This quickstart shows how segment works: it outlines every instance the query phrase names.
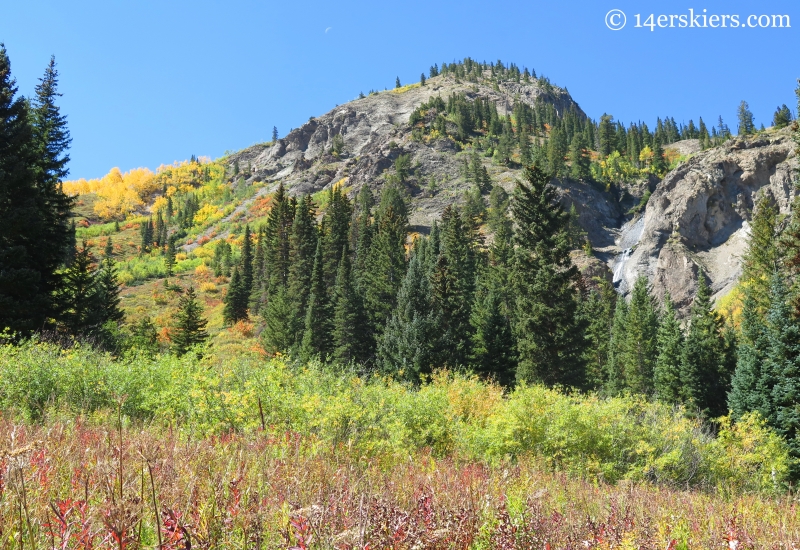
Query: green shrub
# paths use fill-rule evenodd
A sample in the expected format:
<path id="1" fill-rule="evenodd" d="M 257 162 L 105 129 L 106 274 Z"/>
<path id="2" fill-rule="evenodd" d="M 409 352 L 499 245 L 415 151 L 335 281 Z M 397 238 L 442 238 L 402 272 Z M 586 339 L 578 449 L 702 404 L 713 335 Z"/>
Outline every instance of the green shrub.
<path id="1" fill-rule="evenodd" d="M 419 387 L 380 377 L 366 378 L 334 371 L 318 363 L 298 365 L 284 358 L 265 360 L 257 354 L 215 358 L 213 349 L 206 350 L 202 360 L 192 353 L 180 358 L 168 355 L 132 355 L 117 359 L 81 345 L 65 350 L 50 344 L 28 341 L 16 346 L 0 346 L 0 409 L 38 422 L 49 414 L 85 414 L 105 418 L 119 407 L 130 421 L 171 424 L 196 433 L 254 430 L 263 423 L 274 434 L 296 433 L 328 446 L 347 448 L 382 461 L 393 461 L 421 449 L 429 449 L 437 457 L 449 456 L 498 464 L 530 456 L 555 469 L 592 479 L 650 481 L 665 485 L 716 488 L 737 492 L 772 492 L 783 490 L 789 464 L 787 445 L 756 416 L 748 416 L 735 425 L 723 418 L 716 437 L 678 409 L 637 396 L 604 398 L 594 395 L 567 394 L 539 386 L 521 386 L 505 396 L 500 388 L 468 376 L 441 372 Z"/>

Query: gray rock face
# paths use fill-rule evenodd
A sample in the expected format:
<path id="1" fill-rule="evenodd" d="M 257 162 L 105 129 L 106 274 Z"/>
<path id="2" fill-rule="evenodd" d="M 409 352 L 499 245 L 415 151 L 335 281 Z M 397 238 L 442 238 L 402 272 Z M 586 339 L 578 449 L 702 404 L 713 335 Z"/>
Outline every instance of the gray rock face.
<path id="1" fill-rule="evenodd" d="M 654 191 L 645 210 L 642 233 L 622 271 L 623 283 L 630 288 L 640 272 L 646 274 L 652 282 L 656 296 L 661 298 L 667 290 L 683 314 L 688 311 L 701 267 L 706 274 L 716 295 L 721 296 L 733 286 L 741 272 L 740 258 L 746 247 L 749 224 L 757 197 L 762 193 L 771 198 L 782 214 L 788 213 L 794 194 L 793 181 L 798 164 L 794 144 L 788 129 L 748 139 L 735 138 L 723 146 L 699 153 L 667 175 Z"/>
<path id="2" fill-rule="evenodd" d="M 571 108 L 583 115 L 582 111 L 565 90 L 534 80 L 530 84 L 512 82 L 500 83 L 496 88 L 489 85 L 455 81 L 451 76 L 440 76 L 428 80 L 426 85 L 382 92 L 352 101 L 306 123 L 272 145 L 253 146 L 229 157 L 228 162 L 251 167 L 252 180 L 283 182 L 290 194 L 297 195 L 314 193 L 340 181 L 352 196 L 366 183 L 377 192 L 383 181 L 384 172 L 391 170 L 399 154 L 408 154 L 411 158 L 412 169 L 408 189 L 413 199 L 411 206 L 411 223 L 423 229 L 430 225 L 447 205 L 459 199 L 466 187 L 462 173 L 464 159 L 459 145 L 450 140 L 440 138 L 429 143 L 412 140 L 408 119 L 413 110 L 434 96 L 440 96 L 445 102 L 452 93 L 464 93 L 470 98 L 480 97 L 494 99 L 501 115 L 509 114 L 517 101 L 533 104 L 538 99 L 551 103 L 559 113 Z M 519 172 L 492 165 L 488 158 L 484 162 L 495 180 L 510 190 Z M 337 158 L 330 153 L 334 138 L 337 134 L 343 136 L 344 153 Z M 438 191 L 432 195 L 424 190 L 435 179 Z"/>

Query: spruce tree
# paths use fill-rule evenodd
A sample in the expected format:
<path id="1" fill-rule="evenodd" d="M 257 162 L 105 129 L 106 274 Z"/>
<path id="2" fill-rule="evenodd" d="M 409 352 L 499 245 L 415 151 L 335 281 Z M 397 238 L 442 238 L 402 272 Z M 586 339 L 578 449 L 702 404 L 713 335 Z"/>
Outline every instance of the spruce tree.
<path id="1" fill-rule="evenodd" d="M 231 325 L 248 319 L 248 295 L 243 275 L 240 276 L 238 268 L 234 267 L 227 292 L 223 300 L 224 305 L 223 314 L 223 318 L 226 325 Z"/>
<path id="2" fill-rule="evenodd" d="M 304 322 L 304 329 L 301 347 L 301 354 L 306 358 L 318 357 L 324 361 L 331 351 L 332 319 L 324 273 L 323 243 L 320 238 L 317 243 L 314 259 L 308 305 Z"/>
<path id="3" fill-rule="evenodd" d="M 355 259 L 354 268 L 356 280 L 360 284 L 365 267 L 369 249 L 372 242 L 374 229 L 371 218 L 371 211 L 374 205 L 374 198 L 368 185 L 364 184 L 359 192 L 357 204 L 357 210 L 354 211 L 355 221 L 351 226 L 350 246 L 355 253 Z"/>
<path id="4" fill-rule="evenodd" d="M 94 260 L 85 242 L 83 242 L 81 247 L 76 250 L 73 261 L 63 274 L 63 281 L 59 297 L 61 313 L 61 322 L 66 331 L 73 336 L 87 336 L 98 324 L 98 288 L 95 277 Z"/>
<path id="5" fill-rule="evenodd" d="M 772 403 L 771 412 L 775 413 L 772 422 L 777 431 L 789 445 L 790 453 L 794 459 L 800 458 L 800 412 L 797 405 L 800 400 L 800 323 L 792 314 L 788 299 L 788 293 L 780 274 L 776 272 L 771 278 L 771 306 L 766 319 L 769 327 L 768 342 L 768 350 L 763 369 L 772 375 L 774 382 L 770 396 Z M 795 464 L 792 472 L 794 479 L 798 477 L 800 465 Z"/>
<path id="6" fill-rule="evenodd" d="M 253 282 L 254 278 L 253 265 L 252 235 L 248 224 L 246 226 L 243 240 L 240 263 L 241 261 L 241 280 L 243 288 L 243 292 L 249 297 L 253 289 Z"/>
<path id="7" fill-rule="evenodd" d="M 664 152 L 661 140 L 657 137 L 654 141 L 653 152 L 654 154 L 652 164 L 653 172 L 658 175 L 662 175 L 666 172 L 667 168 L 666 161 L 664 157 Z"/>
<path id="8" fill-rule="evenodd" d="M 58 285 L 58 273 L 53 273 L 63 261 L 65 255 L 70 253 L 75 249 L 74 230 L 74 222 L 70 221 L 73 199 L 64 193 L 61 184 L 62 180 L 68 176 L 67 165 L 70 159 L 67 153 L 71 142 L 65 116 L 61 114 L 56 102 L 62 94 L 58 92 L 58 72 L 56 68 L 55 60 L 52 56 L 43 76 L 35 88 L 31 114 L 36 167 L 36 177 L 40 195 L 42 219 L 41 229 L 43 233 L 37 244 L 38 253 L 43 256 L 43 263 L 46 267 L 47 279 L 54 285 Z"/>
<path id="9" fill-rule="evenodd" d="M 365 303 L 370 332 L 373 336 L 375 346 L 379 340 L 387 321 L 394 307 L 397 293 L 402 283 L 406 270 L 405 247 L 406 233 L 408 222 L 406 207 L 395 187 L 389 186 L 384 191 L 376 217 L 375 232 L 367 256 L 363 274 L 360 281 Z"/>
<path id="10" fill-rule="evenodd" d="M 436 348 L 436 361 L 442 366 L 447 365 L 453 367 L 465 366 L 469 362 L 472 331 L 470 323 L 471 307 L 473 301 L 477 271 L 477 260 L 475 250 L 475 227 L 464 220 L 458 208 L 451 205 L 446 207 L 442 215 L 441 232 L 441 252 L 431 276 L 431 287 L 433 311 L 439 338 Z"/>
<path id="11" fill-rule="evenodd" d="M 503 283 L 503 275 L 494 269 L 488 269 L 479 282 L 474 305 L 471 310 L 470 321 L 473 331 L 471 337 L 471 366 L 477 373 L 495 380 L 506 387 L 512 385 L 515 379 L 516 363 L 515 342 L 512 331 L 507 288 Z"/>
<path id="12" fill-rule="evenodd" d="M 178 308 L 173 318 L 174 328 L 171 337 L 173 350 L 177 356 L 181 356 L 188 352 L 193 346 L 200 345 L 209 337 L 206 330 L 207 320 L 203 318 L 203 310 L 198 300 L 193 286 L 189 286 L 179 299 Z"/>
<path id="13" fill-rule="evenodd" d="M 657 354 L 654 372 L 654 390 L 657 398 L 671 404 L 678 404 L 682 402 L 682 388 L 680 374 L 682 351 L 684 344 L 682 330 L 668 291 L 664 297 L 663 305 L 664 309 L 657 336 Z"/>
<path id="14" fill-rule="evenodd" d="M 295 345 L 301 344 L 306 312 L 308 307 L 308 296 L 311 288 L 315 252 L 317 247 L 318 231 L 314 218 L 314 207 L 311 197 L 307 195 L 297 203 L 290 239 L 290 262 L 288 288 L 294 312 L 292 316 L 292 330 L 296 335 Z"/>
<path id="15" fill-rule="evenodd" d="M 773 117 L 773 126 L 778 129 L 783 128 L 787 126 L 792 122 L 793 118 L 791 110 L 784 104 L 782 107 L 777 108 L 775 113 Z"/>
<path id="16" fill-rule="evenodd" d="M 516 336 L 519 361 L 517 372 L 517 381 L 581 387 L 585 384 L 585 323 L 579 318 L 576 285 L 579 270 L 571 262 L 568 232 L 568 215 L 558 202 L 554 188 L 549 185 L 550 176 L 534 166 L 524 171 L 526 182 L 519 182 L 514 194 L 513 207 L 516 249 L 512 277 L 516 298 L 514 332 Z"/>
<path id="17" fill-rule="evenodd" d="M 740 278 L 740 283 L 748 288 L 751 296 L 754 300 L 758 311 L 764 316 L 769 308 L 770 282 L 771 274 L 779 267 L 780 255 L 778 225 L 778 211 L 767 196 L 763 195 L 758 201 L 753 215 L 747 249 L 742 260 L 742 274 Z"/>
<path id="18" fill-rule="evenodd" d="M 64 118 L 55 105 L 57 76 L 52 62 L 37 88 L 31 114 L 27 100 L 17 95 L 16 81 L 11 76 L 9 60 L 4 45 L 0 44 L 0 267 L 0 330 L 7 328 L 22 335 L 41 329 L 59 313 L 55 293 L 62 281 L 57 268 L 71 256 L 72 230 L 68 219 L 71 202 L 62 192 L 60 182 L 65 175 L 68 158 L 65 153 L 70 141 Z"/>
<path id="19" fill-rule="evenodd" d="M 293 322 L 295 313 L 292 299 L 286 287 L 278 286 L 270 289 L 269 298 L 262 314 L 264 322 L 264 326 L 261 336 L 265 349 L 271 353 L 289 351 L 294 344 L 296 335 Z"/>
<path id="20" fill-rule="evenodd" d="M 356 290 L 353 279 L 349 252 L 345 246 L 342 251 L 342 256 L 339 266 L 334 294 L 332 344 L 333 342 L 333 360 L 341 365 L 364 361 L 368 352 L 367 341 L 365 337 L 365 319 L 361 299 Z"/>
<path id="21" fill-rule="evenodd" d="M 570 173 L 571 177 L 577 180 L 587 180 L 590 176 L 590 158 L 588 152 L 588 146 L 583 133 L 576 133 L 573 138 L 570 147 L 569 157 L 571 162 Z"/>
<path id="22" fill-rule="evenodd" d="M 638 277 L 632 291 L 626 319 L 627 327 L 623 352 L 622 374 L 624 381 L 624 387 L 635 393 L 648 394 L 652 393 L 653 387 L 653 375 L 657 354 L 656 342 L 658 329 L 658 320 L 652 300 L 649 294 L 647 277 L 642 275 Z"/>
<path id="23" fill-rule="evenodd" d="M 743 100 L 740 104 L 737 111 L 739 123 L 738 131 L 739 135 L 747 136 L 755 133 L 755 126 L 753 114 L 750 110 L 747 102 Z"/>
<path id="24" fill-rule="evenodd" d="M 681 359 L 680 379 L 683 389 L 683 402 L 698 410 L 701 415 L 711 419 L 726 413 L 726 395 L 729 390 L 732 372 L 728 372 L 726 343 L 723 332 L 723 322 L 719 315 L 712 307 L 710 290 L 705 280 L 705 275 L 701 272 L 698 277 L 698 288 L 692 306 L 688 329 Z"/>
<path id="25" fill-rule="evenodd" d="M 547 151 L 549 164 L 549 168 L 552 174 L 557 177 L 562 176 L 566 170 L 565 160 L 568 150 L 568 146 L 566 136 L 558 124 L 553 129 L 548 140 L 548 147 Z"/>
<path id="26" fill-rule="evenodd" d="M 168 237 L 167 242 L 164 261 L 165 261 L 166 274 L 168 277 L 173 275 L 176 258 L 175 235 L 171 235 L 173 236 Z"/>
<path id="27" fill-rule="evenodd" d="M 601 118 L 598 129 L 599 147 L 598 151 L 602 159 L 603 159 L 610 155 L 614 150 L 613 119 L 611 115 L 604 114 Z"/>
<path id="28" fill-rule="evenodd" d="M 435 335 L 435 327 L 432 318 L 428 255 L 439 253 L 432 251 L 432 242 L 430 238 L 418 240 L 415 244 L 403 282 L 397 296 L 397 305 L 393 312 L 379 343 L 377 354 L 378 367 L 383 371 L 392 374 L 402 373 L 404 377 L 413 380 L 419 380 L 420 376 L 430 374 L 433 364 L 433 350 Z"/>
<path id="29" fill-rule="evenodd" d="M 616 299 L 611 329 L 609 344 L 608 359 L 605 368 L 605 381 L 603 389 L 605 394 L 614 396 L 622 393 L 625 388 L 624 372 L 627 352 L 628 312 L 628 303 L 623 299 Z"/>
<path id="30" fill-rule="evenodd" d="M 327 292 L 331 293 L 335 285 L 342 248 L 348 245 L 350 226 L 350 220 L 352 216 L 352 206 L 348 198 L 342 193 L 340 188 L 331 188 L 329 192 L 329 201 L 323 221 L 323 231 L 322 238 L 323 242 L 324 270 Z"/>
<path id="31" fill-rule="evenodd" d="M 121 308 L 120 289 L 115 263 L 112 258 L 108 257 L 103 259 L 95 275 L 97 299 L 96 306 L 96 315 L 98 324 L 102 325 L 109 322 L 118 323 L 122 322 L 124 318 L 124 314 Z"/>
<path id="32" fill-rule="evenodd" d="M 768 347 L 768 335 L 766 326 L 759 312 L 757 303 L 749 289 L 746 289 L 742 312 L 741 336 L 738 348 L 738 359 L 731 383 L 731 390 L 728 395 L 728 405 L 735 419 L 740 419 L 746 412 L 759 411 L 766 420 L 773 417 L 771 403 L 771 394 L 774 383 L 771 373 L 765 370 L 765 357 Z"/>
<path id="33" fill-rule="evenodd" d="M 614 317 L 617 294 L 611 283 L 603 278 L 596 278 L 594 282 L 597 288 L 591 289 L 585 299 L 581 300 L 580 307 L 580 312 L 586 323 L 586 335 L 588 343 L 586 354 L 587 387 L 593 389 L 599 389 L 604 386 L 607 378 L 605 370 L 609 360 L 611 333 Z"/>

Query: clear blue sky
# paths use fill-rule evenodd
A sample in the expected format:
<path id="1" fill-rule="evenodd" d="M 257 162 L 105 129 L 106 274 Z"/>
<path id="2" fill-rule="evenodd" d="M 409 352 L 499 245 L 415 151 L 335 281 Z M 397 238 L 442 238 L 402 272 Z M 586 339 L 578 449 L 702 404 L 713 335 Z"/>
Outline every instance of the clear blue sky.
<path id="1" fill-rule="evenodd" d="M 721 114 L 734 130 L 736 109 L 742 99 L 748 100 L 757 122 L 768 125 L 776 106 L 785 102 L 795 111 L 794 82 L 800 75 L 800 4 L 795 0 L 679 0 L 592 0 L 452 2 L 245 1 L 49 1 L 4 1 L 0 29 L 22 94 L 30 95 L 51 54 L 55 55 L 61 75 L 62 107 L 73 135 L 71 178 L 101 176 L 113 165 L 125 170 L 140 166 L 154 167 L 196 154 L 215 157 L 269 138 L 274 124 L 283 136 L 290 128 L 374 88 L 393 87 L 396 75 L 405 83 L 418 80 L 431 64 L 467 56 L 486 61 L 499 59 L 531 67 L 567 89 L 593 119 L 607 111 L 623 122 L 673 116 L 679 122 L 702 116 L 710 123 Z M 792 29 L 635 28 L 635 15 L 686 14 L 690 8 L 710 14 L 790 14 Z M 617 33 L 608 29 L 603 18 L 614 7 L 627 14 L 627 26 Z"/>

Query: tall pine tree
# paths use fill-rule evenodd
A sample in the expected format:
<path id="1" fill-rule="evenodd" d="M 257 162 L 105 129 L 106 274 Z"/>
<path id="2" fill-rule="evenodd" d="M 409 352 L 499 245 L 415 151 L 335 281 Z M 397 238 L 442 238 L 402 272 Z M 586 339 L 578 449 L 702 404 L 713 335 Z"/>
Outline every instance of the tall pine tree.
<path id="1" fill-rule="evenodd" d="M 579 274 L 569 255 L 568 215 L 558 202 L 554 188 L 549 185 L 550 176 L 534 165 L 524 171 L 526 182 L 519 182 L 514 193 L 513 207 L 516 249 L 512 278 L 516 296 L 514 332 L 516 336 L 518 356 L 517 380 L 523 382 L 542 382 L 546 385 L 585 386 L 585 322 L 579 317 L 576 284 Z"/>

